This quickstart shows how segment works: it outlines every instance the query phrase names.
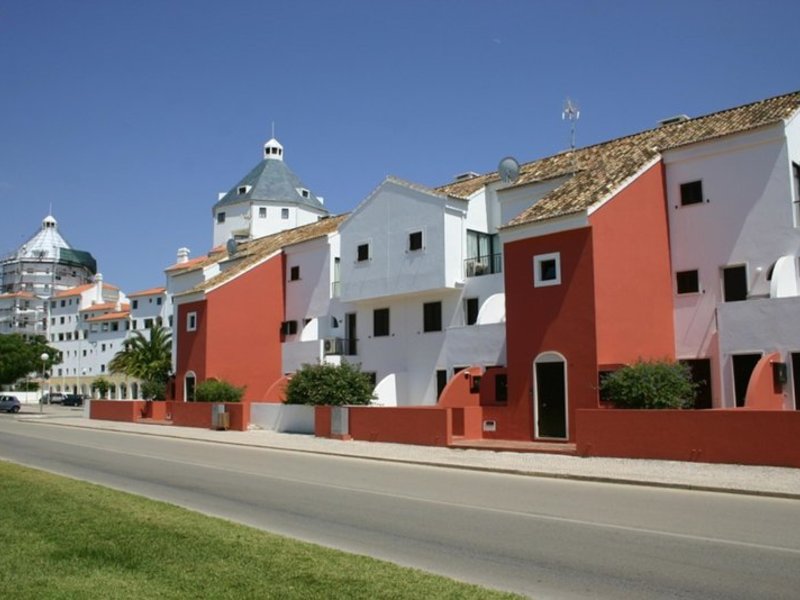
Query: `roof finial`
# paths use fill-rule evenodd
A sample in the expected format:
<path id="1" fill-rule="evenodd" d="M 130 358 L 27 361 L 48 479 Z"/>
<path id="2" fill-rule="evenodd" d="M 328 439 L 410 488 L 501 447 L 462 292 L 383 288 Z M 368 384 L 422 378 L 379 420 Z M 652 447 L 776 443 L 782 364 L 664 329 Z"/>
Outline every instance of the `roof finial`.
<path id="1" fill-rule="evenodd" d="M 562 120 L 569 120 L 571 124 L 570 145 L 570 150 L 573 154 L 574 168 L 577 172 L 577 159 L 574 155 L 576 134 L 576 123 L 580 116 L 580 111 L 578 105 L 567 96 L 562 113 Z"/>

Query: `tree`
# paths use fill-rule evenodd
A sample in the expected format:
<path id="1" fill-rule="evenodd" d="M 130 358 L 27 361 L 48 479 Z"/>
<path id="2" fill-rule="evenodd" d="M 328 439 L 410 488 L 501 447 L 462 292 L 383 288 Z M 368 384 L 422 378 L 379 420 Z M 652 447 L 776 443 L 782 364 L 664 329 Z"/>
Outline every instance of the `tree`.
<path id="1" fill-rule="evenodd" d="M 641 360 L 636 363 L 618 370 L 605 377 L 600 388 L 618 408 L 646 409 L 687 408 L 693 406 L 697 385 L 692 381 L 691 372 L 688 366 L 681 363 L 665 361 L 646 362 Z"/>
<path id="2" fill-rule="evenodd" d="M 49 357 L 44 366 L 48 370 L 59 361 L 59 352 L 47 344 L 46 339 L 42 336 L 35 336 L 27 338 L 19 334 L 0 335 L 0 384 L 11 384 L 31 373 L 40 373 L 42 368 L 41 354 L 46 352 Z"/>
<path id="3" fill-rule="evenodd" d="M 305 365 L 292 376 L 286 388 L 286 404 L 327 405 L 368 405 L 374 397 L 371 380 L 358 366 L 345 362 L 338 366 L 325 363 L 313 365 Z"/>
<path id="4" fill-rule="evenodd" d="M 92 391 L 97 393 L 101 399 L 105 398 L 110 388 L 110 384 L 104 377 L 99 377 L 92 381 L 91 386 Z"/>
<path id="5" fill-rule="evenodd" d="M 109 363 L 109 369 L 111 373 L 121 373 L 142 381 L 142 389 L 144 397 L 160 400 L 164 400 L 164 393 L 171 370 L 171 353 L 172 345 L 170 332 L 162 326 L 157 326 L 149 330 L 150 336 L 146 336 L 140 331 L 136 331 L 133 336 L 125 340 L 122 348 Z"/>

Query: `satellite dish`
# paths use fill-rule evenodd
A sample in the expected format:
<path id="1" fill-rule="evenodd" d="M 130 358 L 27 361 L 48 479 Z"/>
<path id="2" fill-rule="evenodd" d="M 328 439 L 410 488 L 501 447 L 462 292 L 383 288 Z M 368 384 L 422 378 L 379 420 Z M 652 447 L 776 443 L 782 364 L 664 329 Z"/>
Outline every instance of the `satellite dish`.
<path id="1" fill-rule="evenodd" d="M 228 254 L 231 257 L 235 255 L 238 248 L 238 244 L 234 238 L 230 238 L 227 242 L 226 246 Z"/>
<path id="2" fill-rule="evenodd" d="M 499 176 L 504 183 L 512 183 L 516 182 L 520 175 L 520 166 L 518 162 L 515 158 L 509 156 L 504 158 L 499 162 L 498 169 Z"/>

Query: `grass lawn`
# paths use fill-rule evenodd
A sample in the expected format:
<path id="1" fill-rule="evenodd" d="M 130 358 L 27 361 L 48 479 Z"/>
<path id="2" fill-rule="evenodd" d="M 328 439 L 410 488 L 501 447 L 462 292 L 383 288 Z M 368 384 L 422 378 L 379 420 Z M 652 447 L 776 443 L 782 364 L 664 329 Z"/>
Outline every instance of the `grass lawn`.
<path id="1" fill-rule="evenodd" d="M 3 564 L 0 570 L 0 598 L 282 598 L 511 598 L 516 596 L 503 594 L 362 556 L 358 556 L 292 540 L 155 501 L 0 461 L 0 550 Z"/>

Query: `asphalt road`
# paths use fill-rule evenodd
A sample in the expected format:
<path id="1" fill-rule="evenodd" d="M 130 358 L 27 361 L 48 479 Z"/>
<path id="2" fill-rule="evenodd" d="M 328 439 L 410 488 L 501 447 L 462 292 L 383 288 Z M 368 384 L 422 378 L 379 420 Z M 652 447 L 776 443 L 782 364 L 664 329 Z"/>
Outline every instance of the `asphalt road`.
<path id="1" fill-rule="evenodd" d="M 396 464 L 64 427 L 18 421 L 12 416 L 0 415 L 0 458 L 13 461 L 162 500 L 285 535 L 440 573 L 454 578 L 543 598 L 797 598 L 800 587 L 800 501 L 547 479 Z"/>

